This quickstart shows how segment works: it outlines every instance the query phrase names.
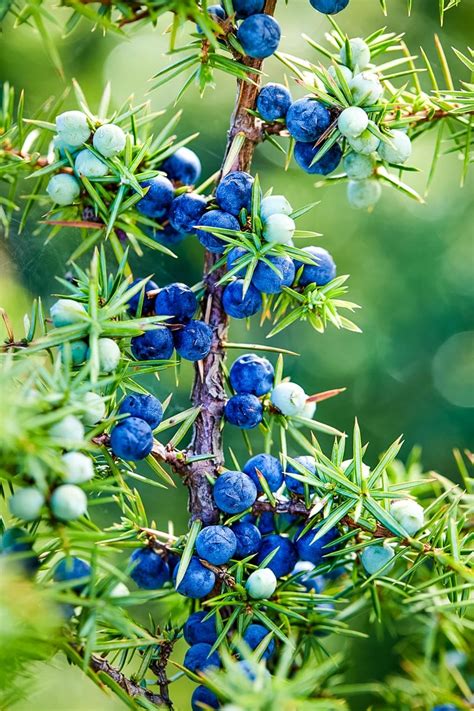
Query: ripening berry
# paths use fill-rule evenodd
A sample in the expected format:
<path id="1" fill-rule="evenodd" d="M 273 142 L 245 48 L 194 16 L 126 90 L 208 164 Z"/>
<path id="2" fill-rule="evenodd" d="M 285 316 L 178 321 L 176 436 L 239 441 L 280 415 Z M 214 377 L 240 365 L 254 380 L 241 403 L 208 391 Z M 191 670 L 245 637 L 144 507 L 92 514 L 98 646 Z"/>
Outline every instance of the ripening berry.
<path id="1" fill-rule="evenodd" d="M 143 189 L 148 188 L 146 193 L 136 204 L 136 209 L 142 214 L 146 216 L 158 219 L 165 217 L 172 203 L 174 196 L 174 188 L 170 180 L 166 176 L 158 175 L 139 184 Z"/>
<path id="2" fill-rule="evenodd" d="M 272 391 L 270 397 L 272 403 L 284 416 L 294 416 L 301 414 L 306 402 L 307 396 L 303 389 L 297 384 L 290 382 L 281 382 Z"/>
<path id="3" fill-rule="evenodd" d="M 189 645 L 193 645 L 202 642 L 213 645 L 217 639 L 218 634 L 216 627 L 216 616 L 212 615 L 209 619 L 204 619 L 209 614 L 210 610 L 197 611 L 191 614 L 184 625 L 183 632 L 184 639 Z"/>
<path id="4" fill-rule="evenodd" d="M 365 180 L 349 181 L 347 188 L 347 195 L 349 203 L 352 207 L 359 209 L 367 209 L 372 207 L 377 203 L 381 196 L 382 189 L 380 183 L 376 179 L 370 178 Z"/>
<path id="5" fill-rule="evenodd" d="M 74 164 L 74 169 L 77 174 L 90 178 L 95 178 L 102 177 L 108 174 L 109 170 L 107 165 L 103 161 L 98 158 L 88 149 L 83 149 L 76 156 Z"/>
<path id="6" fill-rule="evenodd" d="M 203 685 L 199 685 L 194 690 L 191 699 L 191 707 L 192 711 L 202 711 L 203 708 L 209 707 L 213 709 L 218 709 L 220 704 L 216 695 L 209 689 Z"/>
<path id="7" fill-rule="evenodd" d="M 232 4 L 236 15 L 237 19 L 242 19 L 254 14 L 260 13 L 264 10 L 265 0 L 233 0 Z"/>
<path id="8" fill-rule="evenodd" d="M 365 155 L 351 151 L 344 156 L 343 165 L 344 169 L 348 177 L 353 180 L 362 180 L 370 177 L 374 174 L 375 162 L 372 155 Z"/>
<path id="9" fill-rule="evenodd" d="M 314 542 L 314 538 L 321 525 L 320 524 L 301 536 L 299 535 L 302 529 L 299 529 L 295 537 L 295 542 L 299 558 L 312 563 L 316 566 L 322 563 L 326 554 L 333 552 L 337 549 L 337 545 L 331 545 L 334 540 L 340 537 L 340 535 L 336 527 L 332 528 Z"/>
<path id="10" fill-rule="evenodd" d="M 100 154 L 107 158 L 110 158 L 118 155 L 124 150 L 126 142 L 126 136 L 122 128 L 114 124 L 104 124 L 95 131 L 93 138 L 93 146 Z"/>
<path id="11" fill-rule="evenodd" d="M 312 574 L 315 568 L 314 564 L 309 561 L 299 560 L 296 564 L 292 572 L 292 575 L 297 575 L 301 573 L 305 573 L 303 575 L 299 575 L 297 582 L 305 587 L 307 591 L 313 590 L 317 593 L 321 593 L 325 586 L 325 580 L 323 575 L 316 575 Z"/>
<path id="12" fill-rule="evenodd" d="M 369 575 L 373 575 L 377 573 L 384 567 L 383 574 L 386 575 L 392 570 L 394 563 L 389 561 L 393 558 L 395 554 L 393 548 L 388 544 L 384 543 L 382 544 L 375 544 L 365 547 L 361 552 L 360 556 L 363 567 Z"/>
<path id="13" fill-rule="evenodd" d="M 267 242 L 275 244 L 286 244 L 290 243 L 293 237 L 296 227 L 294 220 L 286 214 L 271 214 L 264 223 L 263 230 L 263 236 Z"/>
<path id="14" fill-rule="evenodd" d="M 79 366 L 84 363 L 87 357 L 89 347 L 87 342 L 81 340 L 66 344 L 61 344 L 60 349 L 62 357 L 65 361 L 68 356 L 66 355 L 69 354 L 71 361 L 72 366 Z"/>
<path id="15" fill-rule="evenodd" d="M 407 134 L 400 130 L 392 130 L 388 136 L 391 144 L 381 141 L 377 149 L 380 157 L 389 163 L 402 164 L 406 162 L 410 158 L 412 150 L 411 141 Z"/>
<path id="16" fill-rule="evenodd" d="M 192 557 L 185 574 L 179 585 L 176 589 L 181 595 L 195 599 L 199 599 L 205 597 L 213 590 L 216 579 L 215 573 L 202 565 L 196 557 Z M 179 566 L 176 566 L 173 576 L 175 582 Z"/>
<path id="17" fill-rule="evenodd" d="M 424 525 L 424 510 L 422 506 L 415 501 L 407 499 L 393 501 L 390 506 L 390 514 L 397 520 L 407 533 L 411 536 L 415 535 Z"/>
<path id="18" fill-rule="evenodd" d="M 225 406 L 224 412 L 224 416 L 227 422 L 242 429 L 252 429 L 256 427 L 262 422 L 263 416 L 263 407 L 261 402 L 255 395 L 249 394 L 238 394 L 230 397 Z"/>
<path id="19" fill-rule="evenodd" d="M 60 561 L 55 568 L 53 577 L 55 581 L 61 583 L 65 582 L 80 581 L 82 578 L 82 582 L 77 582 L 70 588 L 79 594 L 86 588 L 91 571 L 90 565 L 85 561 L 79 558 L 72 556 L 68 556 Z"/>
<path id="20" fill-rule="evenodd" d="M 155 298 L 154 307 L 155 314 L 161 316 L 170 316 L 166 323 L 186 323 L 192 319 L 197 309 L 198 303 L 195 295 L 191 288 L 184 283 L 176 282 L 168 285 L 159 290 Z"/>
<path id="21" fill-rule="evenodd" d="M 292 102 L 292 98 L 289 90 L 284 85 L 276 83 L 267 83 L 260 91 L 257 98 L 256 107 L 261 117 L 267 122 L 271 122 L 285 117 Z"/>
<path id="22" fill-rule="evenodd" d="M 218 508 L 225 513 L 232 514 L 240 513 L 252 506 L 257 497 L 257 490 L 255 485 L 251 478 L 245 473 L 238 471 L 226 471 L 219 476 L 216 481 L 213 488 L 213 494 L 214 500 Z"/>
<path id="23" fill-rule="evenodd" d="M 241 210 L 246 209 L 248 213 L 251 208 L 252 186 L 253 188 L 254 179 L 250 174 L 243 171 L 235 171 L 228 174 L 222 179 L 217 187 L 216 194 L 216 200 L 222 210 L 238 217 Z"/>
<path id="24" fill-rule="evenodd" d="M 365 155 L 369 155 L 378 149 L 381 140 L 368 128 L 358 136 L 347 140 L 354 152 Z M 372 121 L 369 121 L 369 127 L 374 125 Z"/>
<path id="25" fill-rule="evenodd" d="M 278 23 L 272 16 L 265 14 L 253 14 L 245 19 L 239 27 L 237 31 L 237 38 L 247 56 L 258 59 L 262 59 L 271 56 L 278 48 L 281 35 L 280 27 Z"/>
<path id="26" fill-rule="evenodd" d="M 174 349 L 174 345 L 173 338 L 169 329 L 163 326 L 159 326 L 131 339 L 131 348 L 133 356 L 139 361 L 148 360 L 166 360 L 170 359 Z"/>
<path id="27" fill-rule="evenodd" d="M 331 254 L 325 249 L 320 247 L 311 246 L 303 248 L 303 251 L 314 260 L 314 264 L 295 262 L 296 272 L 302 267 L 304 267 L 299 279 L 300 286 L 306 286 L 315 283 L 319 286 L 324 286 L 336 277 L 336 266 Z"/>
<path id="28" fill-rule="evenodd" d="M 83 112 L 75 110 L 70 110 L 62 113 L 56 117 L 56 129 L 61 141 L 75 148 L 79 147 L 88 140 L 91 131 L 86 116 Z"/>
<path id="29" fill-rule="evenodd" d="M 151 394 L 135 393 L 131 393 L 124 398 L 121 403 L 118 412 L 120 414 L 129 414 L 130 416 L 139 418 L 148 423 L 153 430 L 161 423 L 163 416 L 163 410 L 161 402 Z"/>
<path id="30" fill-rule="evenodd" d="M 328 175 L 336 169 L 339 164 L 342 157 L 342 150 L 338 143 L 333 144 L 315 163 L 312 162 L 323 146 L 314 146 L 313 144 L 301 142 L 296 142 L 294 148 L 294 157 L 297 164 L 307 173 L 312 174 Z"/>
<path id="31" fill-rule="evenodd" d="M 257 563 L 261 564 L 270 553 L 276 550 L 277 551 L 273 557 L 266 567 L 273 571 L 276 577 L 279 578 L 289 574 L 293 569 L 298 558 L 295 546 L 289 538 L 276 534 L 272 534 L 263 538 L 261 547 L 257 557 Z"/>
<path id="32" fill-rule="evenodd" d="M 285 483 L 288 490 L 297 495 L 304 496 L 305 492 L 305 486 L 303 482 L 288 475 L 289 474 L 305 475 L 306 473 L 297 469 L 292 464 L 288 463 L 286 466 L 285 477 Z M 303 455 L 294 458 L 295 461 L 311 474 L 316 474 L 316 462 L 313 456 L 307 455 Z M 307 485 L 310 491 L 311 491 L 311 486 Z"/>
<path id="33" fill-rule="evenodd" d="M 247 521 L 239 521 L 232 525 L 232 529 L 236 538 L 237 545 L 234 557 L 238 559 L 242 559 L 255 554 L 259 551 L 262 539 L 262 535 L 259 529 L 254 524 Z"/>
<path id="34" fill-rule="evenodd" d="M 49 430 L 50 436 L 59 442 L 73 442 L 77 443 L 83 440 L 85 432 L 82 422 L 75 415 L 67 415 L 51 426 Z"/>
<path id="35" fill-rule="evenodd" d="M 264 568 L 258 569 L 251 573 L 245 585 L 248 595 L 254 599 L 266 599 L 271 597 L 275 591 L 277 586 L 277 580 L 274 571 L 268 567 Z"/>
<path id="36" fill-rule="evenodd" d="M 35 487 L 27 487 L 19 489 L 9 498 L 8 503 L 11 514 L 25 521 L 33 521 L 39 518 L 45 499 L 42 493 Z"/>
<path id="37" fill-rule="evenodd" d="M 366 71 L 355 75 L 350 81 L 349 84 L 354 101 L 363 106 L 368 106 L 376 104 L 382 96 L 384 90 L 379 78 L 375 73 Z"/>
<path id="38" fill-rule="evenodd" d="M 81 484 L 91 480 L 94 476 L 94 471 L 92 459 L 88 456 L 80 452 L 71 451 L 63 454 L 62 459 L 64 470 L 63 478 L 66 483 L 75 484 Z"/>
<path id="39" fill-rule="evenodd" d="M 128 461 L 138 461 L 147 457 L 151 452 L 153 445 L 153 434 L 150 425 L 142 419 L 135 417 L 130 417 L 119 422 L 113 427 L 110 437 L 110 444 L 113 455 Z"/>
<path id="40" fill-rule="evenodd" d="M 83 490 L 77 486 L 72 484 L 64 484 L 57 487 L 52 494 L 50 501 L 51 511 L 54 517 L 63 521 L 70 521 L 75 520 L 87 513 L 87 497 Z"/>
<path id="41" fill-rule="evenodd" d="M 220 659 L 217 651 L 211 652 L 212 648 L 210 644 L 200 642 L 190 647 L 185 654 L 183 665 L 190 671 L 196 674 L 218 668 L 221 666 Z"/>
<path id="42" fill-rule="evenodd" d="M 266 259 L 278 270 L 279 274 L 274 271 L 267 263 L 262 260 L 258 261 L 257 266 L 253 274 L 251 283 L 260 291 L 264 293 L 271 294 L 280 293 L 285 285 L 288 287 L 293 283 L 295 275 L 295 265 L 292 259 L 285 254 L 280 256 L 266 256 Z"/>
<path id="43" fill-rule="evenodd" d="M 98 338 L 98 347 L 99 367 L 101 372 L 106 373 L 111 373 L 118 367 L 121 356 L 120 348 L 114 340 L 110 338 Z"/>
<path id="44" fill-rule="evenodd" d="M 106 407 L 104 399 L 95 392 L 89 391 L 82 396 L 82 402 L 84 406 L 84 412 L 81 417 L 84 423 L 89 426 L 93 426 L 105 417 L 106 411 Z"/>
<path id="45" fill-rule="evenodd" d="M 152 280 L 148 280 L 137 293 L 130 297 L 128 301 L 128 309 L 131 314 L 135 316 L 137 315 L 139 304 L 142 302 L 141 314 L 146 316 L 154 314 L 155 296 L 149 297 L 147 296 L 148 292 L 158 291 L 158 285 Z M 143 280 L 142 279 L 134 279 L 130 285 L 131 288 Z"/>
<path id="46" fill-rule="evenodd" d="M 180 183 L 184 185 L 194 185 L 200 177 L 201 171 L 201 163 L 196 153 L 187 147 L 180 147 L 169 157 L 164 161 L 160 168 L 166 173 L 169 179 Z M 209 6 L 208 9 L 209 14 L 218 14 L 217 9 L 221 10 L 221 19 L 225 19 L 225 11 L 219 6 Z M 216 9 L 214 13 L 212 8 Z"/>
<path id="47" fill-rule="evenodd" d="M 350 0 L 310 0 L 310 4 L 318 11 L 324 14 L 336 14 L 346 8 Z"/>
<path id="48" fill-rule="evenodd" d="M 353 38 L 349 40 L 350 50 L 350 59 L 347 55 L 345 43 L 340 50 L 340 58 L 343 64 L 347 66 L 351 69 L 358 68 L 359 71 L 364 70 L 370 62 L 371 56 L 370 49 L 364 40 L 360 38 Z"/>
<path id="49" fill-rule="evenodd" d="M 54 303 L 50 310 L 50 315 L 54 326 L 57 327 L 67 326 L 72 324 L 84 322 L 87 315 L 86 307 L 82 303 L 69 299 L 60 299 Z"/>
<path id="50" fill-rule="evenodd" d="M 232 214 L 219 210 L 215 209 L 204 213 L 199 222 L 197 227 L 205 227 L 223 229 L 237 231 L 241 229 L 238 220 Z M 227 243 L 216 234 L 206 230 L 196 229 L 196 233 L 202 246 L 214 253 L 219 253 L 223 252 Z"/>
<path id="51" fill-rule="evenodd" d="M 131 569 L 130 576 L 137 586 L 143 589 L 161 589 L 170 579 L 170 573 L 168 565 L 165 561 L 157 552 L 150 548 L 142 548 L 134 550 L 130 557 L 129 562 Z"/>
<path id="52" fill-rule="evenodd" d="M 274 378 L 274 369 L 272 364 L 266 358 L 258 356 L 254 354 L 244 354 L 235 360 L 231 367 L 229 375 L 230 379 L 230 383 L 235 392 L 240 394 L 245 393 L 249 393 L 259 397 L 264 395 L 270 391 L 273 386 Z"/>
<path id="53" fill-rule="evenodd" d="M 197 193 L 185 193 L 173 199 L 169 213 L 169 220 L 174 229 L 180 232 L 191 233 L 198 224 L 206 208 L 207 204 L 206 198 Z"/>
<path id="54" fill-rule="evenodd" d="M 287 111 L 286 120 L 286 126 L 291 136 L 298 142 L 313 143 L 329 128 L 331 121 L 331 117 L 329 111 L 323 104 L 312 98 L 304 97 L 293 102 Z"/>
<path id="55" fill-rule="evenodd" d="M 244 473 L 251 477 L 255 484 L 259 493 L 263 491 L 259 478 L 258 471 L 264 477 L 271 492 L 275 492 L 279 489 L 283 482 L 283 469 L 278 459 L 270 454 L 262 453 L 251 457 L 245 464 L 243 468 Z"/>
<path id="56" fill-rule="evenodd" d="M 249 646 L 251 650 L 255 650 L 258 646 L 270 633 L 268 629 L 262 625 L 257 623 L 251 623 L 246 629 L 243 635 L 244 642 Z M 262 659 L 269 659 L 273 654 L 275 650 L 275 640 L 271 638 L 265 650 L 262 655 Z"/>
<path id="57" fill-rule="evenodd" d="M 263 198 L 260 207 L 260 217 L 264 223 L 272 214 L 282 214 L 290 216 L 293 211 L 292 207 L 284 195 L 270 195 Z"/>
<path id="58" fill-rule="evenodd" d="M 214 565 L 222 565 L 228 562 L 234 555 L 236 549 L 237 543 L 235 535 L 229 526 L 217 525 L 212 525 L 204 528 L 200 531 L 196 539 L 196 551 L 199 557 Z"/>
<path id="59" fill-rule="evenodd" d="M 61 206 L 67 206 L 73 204 L 80 194 L 80 186 L 77 180 L 72 175 L 65 173 L 58 173 L 50 178 L 46 190 L 49 196 L 53 202 Z"/>
<path id="60" fill-rule="evenodd" d="M 239 319 L 245 318 L 253 315 L 261 309 L 262 305 L 262 295 L 251 283 L 244 297 L 244 279 L 238 279 L 226 285 L 223 293 L 222 302 L 224 310 L 229 316 Z"/>
<path id="61" fill-rule="evenodd" d="M 353 106 L 343 110 L 338 118 L 338 127 L 342 135 L 348 138 L 353 138 L 358 136 L 367 128 L 369 119 L 367 114 L 361 107 Z"/>
<path id="62" fill-rule="evenodd" d="M 201 320 L 192 320 L 180 329 L 173 332 L 174 345 L 178 354 L 185 359 L 194 362 L 204 359 L 209 353 L 212 345 L 212 330 L 210 326 Z"/>

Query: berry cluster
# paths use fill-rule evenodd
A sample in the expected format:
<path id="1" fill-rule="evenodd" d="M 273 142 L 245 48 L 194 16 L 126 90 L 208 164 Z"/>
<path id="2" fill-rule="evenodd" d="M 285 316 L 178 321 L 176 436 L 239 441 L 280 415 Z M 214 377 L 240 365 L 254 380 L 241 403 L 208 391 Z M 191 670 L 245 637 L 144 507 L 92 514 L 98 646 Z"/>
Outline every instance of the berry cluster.
<path id="1" fill-rule="evenodd" d="M 163 416 L 163 408 L 161 402 L 151 394 L 134 393 L 126 396 L 121 403 L 118 410 L 118 414 L 128 416 L 113 427 L 110 437 L 110 445 L 113 454 L 127 461 L 136 461 L 146 458 L 152 450 L 153 444 L 153 430 L 161 423 Z"/>

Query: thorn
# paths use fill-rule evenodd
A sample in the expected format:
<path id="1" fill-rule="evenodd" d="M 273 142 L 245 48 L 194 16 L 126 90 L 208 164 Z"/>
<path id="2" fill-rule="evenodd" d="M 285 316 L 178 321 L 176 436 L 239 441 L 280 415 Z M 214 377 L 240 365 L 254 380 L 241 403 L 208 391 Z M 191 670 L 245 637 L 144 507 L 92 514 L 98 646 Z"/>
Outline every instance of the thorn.
<path id="1" fill-rule="evenodd" d="M 336 396 L 348 389 L 344 387 L 340 388 L 333 389 L 315 394 L 307 398 L 306 402 L 321 402 Z"/>

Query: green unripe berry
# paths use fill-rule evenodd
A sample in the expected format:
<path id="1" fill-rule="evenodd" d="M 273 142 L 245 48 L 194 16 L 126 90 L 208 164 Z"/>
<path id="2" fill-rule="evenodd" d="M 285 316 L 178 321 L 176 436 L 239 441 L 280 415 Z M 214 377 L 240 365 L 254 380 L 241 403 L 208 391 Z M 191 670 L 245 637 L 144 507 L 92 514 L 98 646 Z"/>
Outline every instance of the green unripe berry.
<path id="1" fill-rule="evenodd" d="M 106 158 L 110 158 L 119 154 L 124 150 L 126 142 L 126 136 L 123 130 L 118 126 L 114 124 L 104 124 L 95 131 L 93 138 L 93 142 L 94 148 Z"/>
<path id="2" fill-rule="evenodd" d="M 353 76 L 353 73 L 350 68 L 344 65 L 338 64 L 337 66 L 340 74 L 345 78 L 346 83 L 349 83 Z M 328 69 L 329 74 L 339 85 L 339 81 L 335 66 L 331 65 Z"/>
<path id="3" fill-rule="evenodd" d="M 360 107 L 355 106 L 344 109 L 338 118 L 338 127 L 342 135 L 348 138 L 354 138 L 358 136 L 367 128 L 369 119 L 367 113 Z"/>
<path id="4" fill-rule="evenodd" d="M 359 136 L 347 139 L 350 146 L 356 152 L 365 155 L 369 155 L 375 152 L 379 146 L 381 140 L 368 129 L 367 127 Z M 369 128 L 373 122 L 369 121 Z"/>
<path id="5" fill-rule="evenodd" d="M 119 347 L 113 339 L 107 338 L 102 338 L 98 340 L 99 366 L 102 373 L 111 373 L 118 367 L 121 356 L 121 352 Z"/>
<path id="6" fill-rule="evenodd" d="M 373 575 L 379 572 L 384 567 L 383 574 L 386 575 L 392 570 L 394 564 L 389 562 L 394 556 L 395 554 L 392 547 L 385 543 L 383 544 L 374 544 L 363 549 L 361 553 L 361 561 L 364 568 L 369 575 Z M 384 568 L 387 563 L 388 565 Z"/>
<path id="7" fill-rule="evenodd" d="M 355 180 L 362 180 L 370 177 L 373 175 L 375 164 L 374 158 L 372 156 L 354 152 L 349 152 L 344 158 L 343 164 L 345 172 L 350 179 Z"/>
<path id="8" fill-rule="evenodd" d="M 90 391 L 85 393 L 82 400 L 85 410 L 82 416 L 82 419 L 85 424 L 89 426 L 93 426 L 105 417 L 106 411 L 106 405 L 104 400 L 101 396 L 94 392 Z"/>
<path id="9" fill-rule="evenodd" d="M 84 483 L 92 479 L 94 475 L 93 463 L 91 458 L 80 452 L 71 451 L 63 455 L 62 459 L 65 472 L 64 477 L 64 481 L 71 484 L 79 484 Z"/>
<path id="10" fill-rule="evenodd" d="M 8 503 L 10 511 L 13 515 L 25 521 L 33 521 L 39 518 L 45 499 L 42 493 L 36 487 L 26 487 L 16 491 L 10 498 Z"/>
<path id="11" fill-rule="evenodd" d="M 67 352 L 69 352 L 71 361 L 73 366 L 80 366 L 86 360 L 88 349 L 88 344 L 84 341 L 76 341 L 69 344 L 69 348 L 66 348 L 63 344 L 61 347 L 61 352 L 64 359 Z"/>
<path id="12" fill-rule="evenodd" d="M 73 147 L 78 147 L 87 141 L 90 135 L 90 129 L 88 124 L 87 117 L 83 112 L 74 110 L 64 112 L 56 117 L 56 130 L 61 140 Z"/>
<path id="13" fill-rule="evenodd" d="M 66 326 L 83 321 L 85 316 L 87 316 L 87 311 L 82 303 L 69 299 L 60 299 L 54 303 L 50 310 L 50 315 L 54 326 L 59 327 Z"/>
<path id="14" fill-rule="evenodd" d="M 369 106 L 377 103 L 382 96 L 384 90 L 379 78 L 374 72 L 364 72 L 355 75 L 350 81 L 349 84 L 354 101 L 358 104 L 365 106 Z"/>
<path id="15" fill-rule="evenodd" d="M 287 215 L 283 214 L 273 214 L 269 216 L 264 225 L 263 231 L 263 235 L 266 241 L 275 244 L 288 244 L 292 238 L 296 228 L 294 220 Z"/>
<path id="16" fill-rule="evenodd" d="M 351 206 L 357 209 L 367 209 L 373 207 L 381 197 L 382 188 L 380 184 L 376 179 L 370 178 L 365 180 L 349 181 L 347 189 L 347 194 L 348 200 Z"/>
<path id="17" fill-rule="evenodd" d="M 340 58 L 343 64 L 347 66 L 351 69 L 357 68 L 360 71 L 366 68 L 370 62 L 371 56 L 370 49 L 366 43 L 362 38 L 353 38 L 349 40 L 350 52 L 350 59 L 347 55 L 345 43 L 340 50 Z"/>
<path id="18" fill-rule="evenodd" d="M 88 178 L 93 178 L 102 177 L 108 174 L 108 166 L 98 158 L 88 149 L 84 149 L 77 154 L 74 165 L 75 172 Z"/>
<path id="19" fill-rule="evenodd" d="M 279 214 L 290 215 L 292 212 L 292 207 L 286 198 L 281 195 L 271 195 L 262 199 L 260 209 L 260 215 L 263 222 L 265 222 L 272 214 Z"/>
<path id="20" fill-rule="evenodd" d="M 275 575 L 270 568 L 261 568 L 263 569 L 258 569 L 251 573 L 246 583 L 246 589 L 250 597 L 254 599 L 262 599 L 269 598 L 275 592 L 277 585 L 277 580 Z"/>
<path id="21" fill-rule="evenodd" d="M 73 176 L 66 173 L 58 173 L 49 180 L 46 190 L 52 201 L 58 205 L 65 206 L 71 205 L 78 197 L 80 193 L 80 186 L 78 182 Z"/>
<path id="22" fill-rule="evenodd" d="M 273 405 L 285 416 L 292 416 L 301 415 L 306 405 L 307 396 L 303 389 L 297 384 L 289 382 L 282 382 L 272 390 L 270 398 Z"/>
<path id="23" fill-rule="evenodd" d="M 384 160 L 390 163 L 401 164 L 405 163 L 410 158 L 412 150 L 411 141 L 407 134 L 399 130 L 393 130 L 389 135 L 389 137 L 391 144 L 381 141 L 378 148 L 379 156 Z"/>
<path id="24" fill-rule="evenodd" d="M 415 501 L 407 499 L 393 501 L 390 506 L 390 514 L 397 520 L 407 533 L 411 536 L 415 535 L 424 525 L 424 510 L 422 506 Z"/>
<path id="25" fill-rule="evenodd" d="M 72 442 L 77 443 L 83 441 L 85 432 L 82 422 L 75 415 L 67 415 L 50 427 L 49 431 L 51 436 L 52 437 L 60 442 Z"/>
<path id="26" fill-rule="evenodd" d="M 87 497 L 83 490 L 77 486 L 72 484 L 64 484 L 56 488 L 53 493 L 50 500 L 51 510 L 55 518 L 64 521 L 69 521 L 76 520 L 87 512 Z"/>

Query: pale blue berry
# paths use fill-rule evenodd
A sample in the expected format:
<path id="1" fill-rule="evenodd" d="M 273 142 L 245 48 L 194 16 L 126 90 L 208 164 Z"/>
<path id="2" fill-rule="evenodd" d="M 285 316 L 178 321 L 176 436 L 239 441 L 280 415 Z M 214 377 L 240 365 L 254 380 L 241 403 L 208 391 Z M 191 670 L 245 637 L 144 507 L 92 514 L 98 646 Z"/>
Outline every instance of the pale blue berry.
<path id="1" fill-rule="evenodd" d="M 45 502 L 43 494 L 36 487 L 26 487 L 17 491 L 9 498 L 9 508 L 12 515 L 17 517 L 26 521 L 35 521 L 40 515 L 41 510 Z"/>
<path id="2" fill-rule="evenodd" d="M 113 339 L 107 338 L 102 338 L 98 340 L 99 367 L 102 373 L 111 373 L 118 367 L 121 356 L 121 352 L 119 347 Z"/>
<path id="3" fill-rule="evenodd" d="M 86 455 L 80 452 L 71 451 L 66 453 L 62 456 L 62 460 L 64 468 L 64 482 L 71 484 L 79 484 L 84 483 L 92 479 L 94 475 L 94 471 L 92 459 Z"/>
<path id="4" fill-rule="evenodd" d="M 353 180 L 362 180 L 371 177 L 374 171 L 375 163 L 373 156 L 359 153 L 351 151 L 344 157 L 343 166 L 348 177 Z"/>
<path id="5" fill-rule="evenodd" d="M 122 152 L 125 147 L 126 141 L 126 136 L 123 130 L 118 126 L 114 124 L 104 124 L 95 131 L 93 138 L 93 142 L 94 148 L 106 158 L 110 158 L 117 155 Z"/>
<path id="6" fill-rule="evenodd" d="M 258 569 L 251 573 L 246 583 L 246 589 L 250 597 L 254 599 L 262 599 L 269 598 L 275 592 L 277 585 L 277 580 L 273 571 L 269 568 L 261 568 L 263 569 Z"/>
<path id="7" fill-rule="evenodd" d="M 338 127 L 342 135 L 348 138 L 353 138 L 358 136 L 367 128 L 369 119 L 367 113 L 362 108 L 355 106 L 344 109 L 338 118 Z"/>
<path id="8" fill-rule="evenodd" d="M 83 149 L 76 155 L 74 166 L 75 171 L 78 175 L 82 175 L 88 178 L 96 178 L 105 176 L 108 172 L 108 168 L 106 164 L 98 158 L 88 149 Z"/>
<path id="9" fill-rule="evenodd" d="M 349 84 L 354 101 L 363 106 L 369 106 L 377 103 L 382 96 L 384 90 L 379 78 L 375 73 L 366 71 L 355 75 L 350 81 Z"/>
<path id="10" fill-rule="evenodd" d="M 71 299 L 60 299 L 54 303 L 50 310 L 50 315 L 54 326 L 59 327 L 71 325 L 77 323 L 83 322 L 87 312 L 84 305 L 81 303 Z"/>
<path id="11" fill-rule="evenodd" d="M 345 43 L 340 50 L 340 58 L 343 64 L 347 66 L 351 69 L 358 67 L 359 71 L 365 69 L 370 62 L 371 56 L 370 49 L 365 41 L 361 38 L 353 38 L 349 40 L 350 50 L 350 59 L 347 55 Z"/>
<path id="12" fill-rule="evenodd" d="M 265 222 L 263 230 L 263 235 L 266 241 L 275 244 L 288 244 L 293 237 L 296 228 L 294 220 L 285 214 L 271 214 Z"/>
<path id="13" fill-rule="evenodd" d="M 270 195 L 262 199 L 260 209 L 260 217 L 264 223 L 271 215 L 277 214 L 289 216 L 292 212 L 292 207 L 286 198 L 281 195 Z"/>
<path id="14" fill-rule="evenodd" d="M 415 501 L 407 499 L 393 501 L 390 506 L 390 514 L 397 520 L 407 533 L 411 536 L 415 535 L 424 525 L 424 510 L 422 506 Z"/>
<path id="15" fill-rule="evenodd" d="M 55 518 L 64 521 L 69 521 L 76 520 L 87 512 L 87 497 L 83 490 L 77 486 L 72 484 L 64 484 L 55 489 L 51 497 L 51 510 Z"/>
<path id="16" fill-rule="evenodd" d="M 64 206 L 71 205 L 78 197 L 80 193 L 80 186 L 78 182 L 73 176 L 66 173 L 59 173 L 51 177 L 46 188 L 46 191 L 53 202 L 59 205 Z"/>
<path id="17" fill-rule="evenodd" d="M 392 130 L 388 137 L 391 143 L 390 144 L 383 141 L 381 141 L 377 149 L 380 157 L 384 160 L 390 163 L 401 164 L 405 163 L 411 157 L 412 148 L 411 141 L 407 134 L 399 130 Z"/>
<path id="18" fill-rule="evenodd" d="M 76 110 L 70 110 L 62 113 L 56 117 L 56 129 L 61 141 L 72 147 L 78 147 L 87 141 L 90 135 L 90 128 L 88 124 L 87 117 L 83 112 Z"/>
<path id="19" fill-rule="evenodd" d="M 371 545 L 363 549 L 361 553 L 361 561 L 364 568 L 369 575 L 373 575 L 383 568 L 383 574 L 386 575 L 392 570 L 394 564 L 389 562 L 395 555 L 393 548 L 388 543 Z"/>
<path id="20" fill-rule="evenodd" d="M 292 416 L 301 415 L 306 404 L 307 396 L 302 387 L 297 384 L 289 382 L 282 382 L 272 390 L 270 398 L 273 405 L 285 416 Z"/>
<path id="21" fill-rule="evenodd" d="M 85 432 L 82 422 L 75 415 L 67 415 L 51 426 L 49 432 L 52 438 L 61 442 L 80 442 L 83 440 Z"/>
<path id="22" fill-rule="evenodd" d="M 359 136 L 347 139 L 350 146 L 356 152 L 365 155 L 369 155 L 378 149 L 381 140 L 370 130 L 370 126 L 372 126 L 374 122 L 369 121 L 368 128 L 363 131 Z"/>
<path id="23" fill-rule="evenodd" d="M 372 207 L 377 203 L 381 196 L 382 189 L 380 184 L 376 179 L 370 178 L 365 180 L 353 180 L 349 181 L 347 189 L 347 195 L 349 203 L 351 206 L 357 209 L 367 209 Z"/>
<path id="24" fill-rule="evenodd" d="M 340 75 L 341 73 L 347 84 L 352 79 L 353 73 L 350 68 L 344 65 L 339 64 L 337 65 Z M 339 82 L 338 73 L 334 65 L 331 65 L 328 69 L 328 73 L 336 82 L 337 84 L 341 83 Z"/>
<path id="25" fill-rule="evenodd" d="M 82 416 L 83 423 L 91 427 L 104 418 L 106 413 L 106 407 L 104 399 L 95 392 L 89 391 L 84 394 L 82 398 L 82 402 L 84 406 L 84 412 Z"/>

